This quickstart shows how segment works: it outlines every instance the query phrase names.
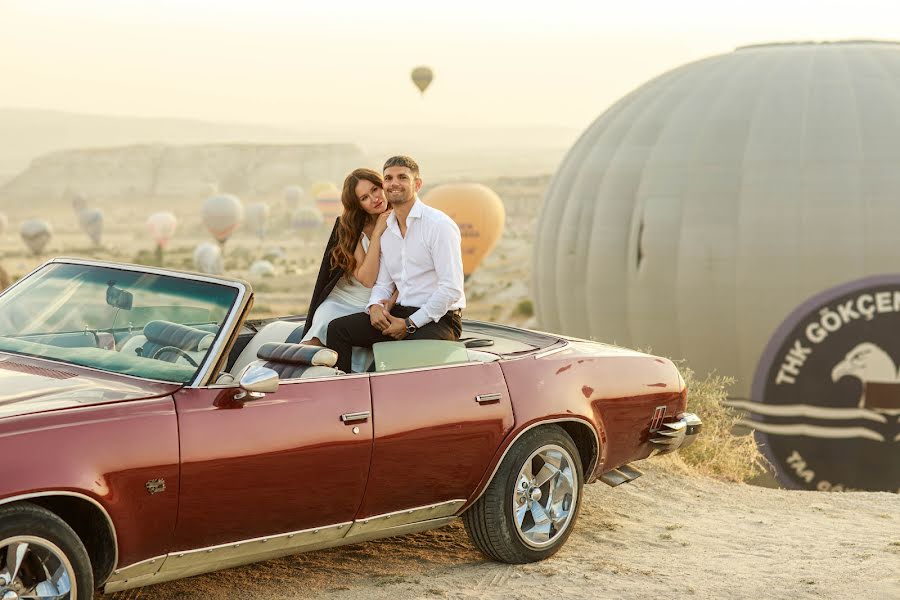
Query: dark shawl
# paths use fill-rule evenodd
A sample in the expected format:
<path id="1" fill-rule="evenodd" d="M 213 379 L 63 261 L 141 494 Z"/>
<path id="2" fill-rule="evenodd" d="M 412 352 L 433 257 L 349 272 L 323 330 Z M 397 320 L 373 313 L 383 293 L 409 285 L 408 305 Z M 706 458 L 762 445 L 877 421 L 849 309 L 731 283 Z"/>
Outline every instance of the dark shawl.
<path id="1" fill-rule="evenodd" d="M 340 268 L 333 269 L 331 265 L 331 255 L 333 248 L 337 245 L 339 217 L 337 218 L 327 244 L 325 250 L 307 313 L 303 333 L 304 337 L 311 326 L 315 312 L 319 306 L 329 295 L 345 271 Z"/>

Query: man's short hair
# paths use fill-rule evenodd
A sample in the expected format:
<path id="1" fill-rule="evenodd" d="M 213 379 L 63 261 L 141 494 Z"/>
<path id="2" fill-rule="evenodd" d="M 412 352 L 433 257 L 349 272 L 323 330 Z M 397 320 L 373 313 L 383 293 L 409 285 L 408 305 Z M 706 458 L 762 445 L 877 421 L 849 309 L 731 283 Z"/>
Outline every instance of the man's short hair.
<path id="1" fill-rule="evenodd" d="M 399 155 L 388 158 L 383 167 L 383 171 L 390 167 L 408 167 L 415 177 L 419 177 L 419 167 L 415 160 L 408 156 L 402 155 Z"/>

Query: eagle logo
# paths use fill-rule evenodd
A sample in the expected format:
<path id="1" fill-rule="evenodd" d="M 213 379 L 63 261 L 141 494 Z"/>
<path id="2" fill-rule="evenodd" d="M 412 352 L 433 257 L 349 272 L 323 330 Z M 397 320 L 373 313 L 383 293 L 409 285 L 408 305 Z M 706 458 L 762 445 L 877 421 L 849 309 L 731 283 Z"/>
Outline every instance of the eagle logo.
<path id="1" fill-rule="evenodd" d="M 831 377 L 835 383 L 844 377 L 854 377 L 860 380 L 863 388 L 858 403 L 858 407 L 886 414 L 900 415 L 900 376 L 898 368 L 889 354 L 874 343 L 864 342 L 854 347 L 843 360 L 833 367 Z"/>

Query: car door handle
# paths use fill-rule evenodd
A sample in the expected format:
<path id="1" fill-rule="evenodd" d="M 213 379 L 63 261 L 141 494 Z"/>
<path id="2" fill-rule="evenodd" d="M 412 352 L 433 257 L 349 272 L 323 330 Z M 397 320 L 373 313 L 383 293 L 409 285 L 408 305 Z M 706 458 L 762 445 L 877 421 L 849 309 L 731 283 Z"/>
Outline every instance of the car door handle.
<path id="1" fill-rule="evenodd" d="M 368 419 L 370 415 L 370 411 L 363 411 L 359 412 L 349 413 L 342 414 L 340 418 L 342 422 L 347 423 L 355 422 L 360 421 L 364 421 Z"/>
<path id="2" fill-rule="evenodd" d="M 501 393 L 491 393 L 489 394 L 484 394 L 476 395 L 475 400 L 480 404 L 486 404 L 498 402 L 501 400 Z"/>

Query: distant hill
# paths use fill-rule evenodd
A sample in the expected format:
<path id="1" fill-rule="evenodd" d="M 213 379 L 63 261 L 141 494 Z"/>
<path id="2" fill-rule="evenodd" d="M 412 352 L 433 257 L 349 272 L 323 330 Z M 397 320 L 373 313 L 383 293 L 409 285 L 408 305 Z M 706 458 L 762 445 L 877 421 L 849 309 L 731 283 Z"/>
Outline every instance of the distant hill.
<path id="1" fill-rule="evenodd" d="M 33 160 L 25 170 L 0 186 L 0 209 L 27 206 L 31 209 L 64 206 L 76 192 L 101 203 L 112 200 L 139 201 L 150 199 L 171 199 L 202 198 L 215 191 L 255 197 L 281 195 L 287 185 L 300 185 L 307 189 L 315 181 L 341 182 L 346 173 L 366 161 L 358 146 L 350 144 L 235 144 L 173 145 L 151 144 L 61 151 L 50 153 Z"/>
<path id="2" fill-rule="evenodd" d="M 32 159 L 49 152 L 68 149 L 159 143 L 164 144 L 200 144 L 241 142 L 264 143 L 299 143 L 305 141 L 297 131 L 290 129 L 247 124 L 226 123 L 184 119 L 127 117 L 81 114 L 44 110 L 0 108 L 0 181 L 24 169 Z"/>

